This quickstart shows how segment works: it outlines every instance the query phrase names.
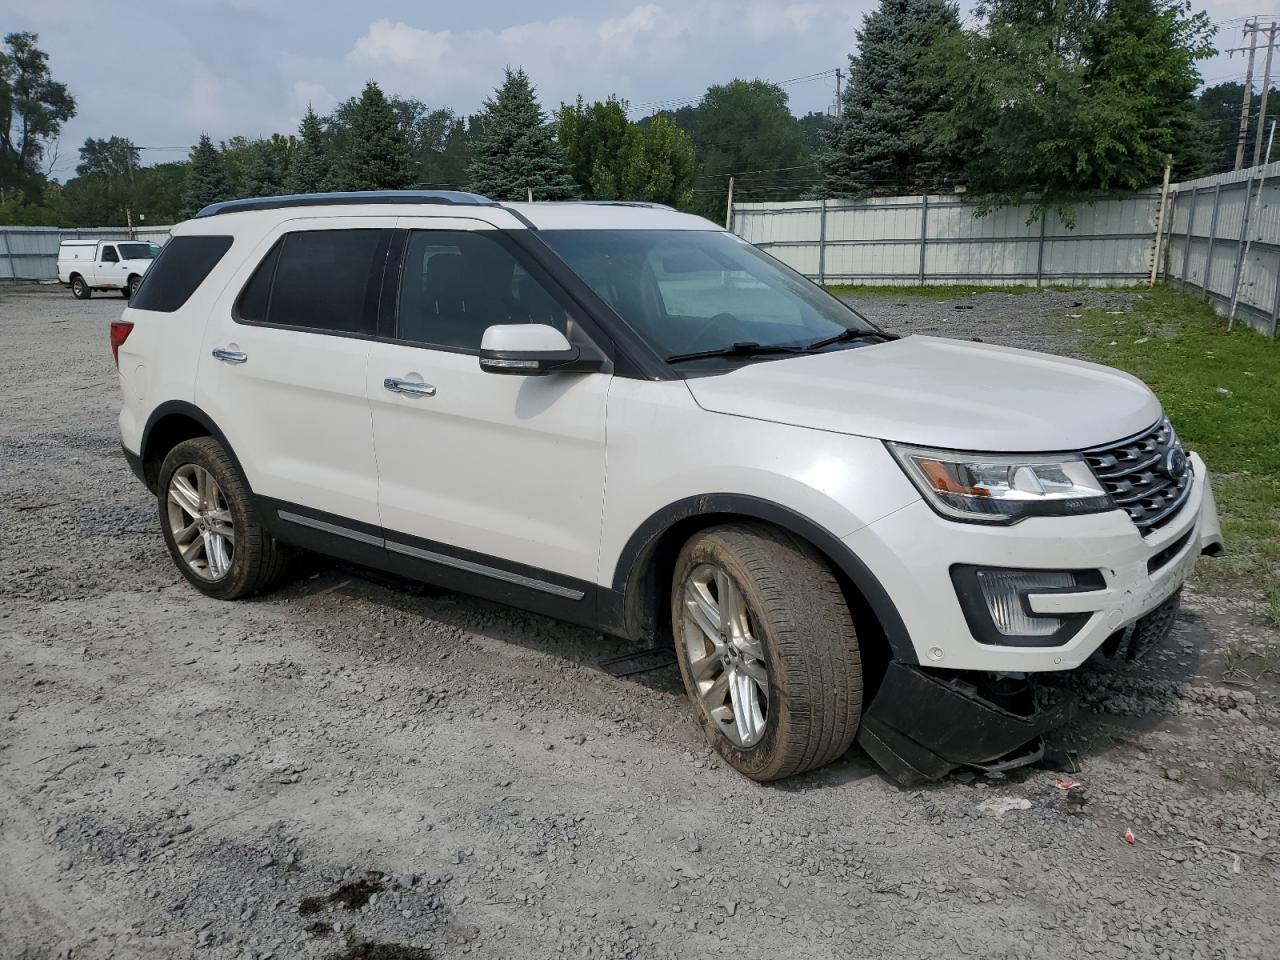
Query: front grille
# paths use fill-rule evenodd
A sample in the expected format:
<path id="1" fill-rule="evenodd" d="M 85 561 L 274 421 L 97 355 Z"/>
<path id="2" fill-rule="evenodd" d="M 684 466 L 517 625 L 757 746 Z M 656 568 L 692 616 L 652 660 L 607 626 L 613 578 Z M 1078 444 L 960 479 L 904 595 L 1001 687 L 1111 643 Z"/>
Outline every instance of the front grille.
<path id="1" fill-rule="evenodd" d="M 1167 464 L 1170 452 L 1174 448 L 1181 450 L 1169 421 L 1162 420 L 1146 431 L 1113 445 L 1088 451 L 1083 454 L 1097 478 L 1108 491 L 1116 505 L 1125 510 L 1144 535 L 1162 526 L 1173 518 L 1190 493 L 1192 473 L 1189 462 L 1180 477 L 1172 476 Z"/>

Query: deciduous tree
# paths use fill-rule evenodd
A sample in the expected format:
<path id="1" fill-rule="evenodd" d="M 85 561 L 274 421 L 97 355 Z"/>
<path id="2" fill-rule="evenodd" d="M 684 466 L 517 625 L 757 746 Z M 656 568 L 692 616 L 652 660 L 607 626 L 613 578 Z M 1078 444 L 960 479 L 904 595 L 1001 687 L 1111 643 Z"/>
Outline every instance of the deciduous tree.
<path id="1" fill-rule="evenodd" d="M 21 188 L 33 201 L 39 197 L 44 180 L 40 165 L 65 122 L 75 115 L 76 102 L 65 85 L 52 79 L 48 66 L 48 55 L 37 46 L 38 36 L 30 31 L 6 34 L 0 53 L 0 188 Z"/>
<path id="2" fill-rule="evenodd" d="M 1205 13 L 1191 14 L 1183 0 L 1109 0 L 1104 7 L 1090 0 L 992 0 L 979 27 L 935 43 L 929 62 L 945 79 L 947 110 L 933 118 L 934 145 L 964 157 L 964 178 L 986 206 L 1039 197 L 1037 210 L 1055 206 L 1069 217 L 1072 205 L 1100 193 L 1141 189 L 1158 181 L 1167 156 L 1179 163 L 1193 141 L 1193 92 L 1199 80 L 1197 61 L 1211 54 L 1212 28 Z"/>

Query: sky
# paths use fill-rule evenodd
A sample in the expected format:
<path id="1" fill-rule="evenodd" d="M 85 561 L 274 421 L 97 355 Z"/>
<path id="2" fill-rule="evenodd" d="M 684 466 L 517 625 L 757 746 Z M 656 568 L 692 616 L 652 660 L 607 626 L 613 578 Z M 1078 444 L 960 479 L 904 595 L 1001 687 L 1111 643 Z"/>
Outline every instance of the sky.
<path id="1" fill-rule="evenodd" d="M 569 0 L 544 4 L 517 0 L 331 2 L 326 0 L 171 0 L 137 3 L 92 3 L 81 0 L 0 0 L 0 31 L 36 31 L 55 78 L 67 84 L 78 103 L 77 115 L 64 128 L 52 175 L 61 180 L 74 174 L 78 147 L 86 137 L 124 136 L 143 147 L 147 164 L 182 158 L 202 131 L 216 139 L 294 132 L 309 103 L 321 114 L 374 78 L 385 90 L 465 113 L 476 112 L 498 84 L 505 66 L 524 66 L 548 111 L 580 94 L 591 101 L 615 94 L 631 102 L 634 116 L 696 100 L 709 84 L 740 77 L 784 81 L 795 113 L 829 109 L 834 99 L 834 67 L 846 67 L 857 26 L 874 1 L 794 2 L 760 0 Z M 1272 14 L 1263 0 L 1196 1 L 1219 25 L 1218 47 L 1240 46 L 1242 17 Z M 1222 54 L 1200 67 L 1207 82 L 1244 78 L 1244 58 Z"/>

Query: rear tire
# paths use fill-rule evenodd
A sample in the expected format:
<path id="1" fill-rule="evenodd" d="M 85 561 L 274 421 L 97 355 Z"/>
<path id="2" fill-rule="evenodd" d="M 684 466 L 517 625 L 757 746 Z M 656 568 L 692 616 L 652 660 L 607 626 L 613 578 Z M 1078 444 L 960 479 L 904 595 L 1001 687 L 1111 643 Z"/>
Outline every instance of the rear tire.
<path id="1" fill-rule="evenodd" d="M 166 456 L 159 472 L 158 497 L 159 515 L 165 542 L 180 572 L 198 591 L 218 599 L 237 599 L 270 589 L 286 575 L 289 559 L 288 549 L 268 534 L 246 482 L 226 450 L 213 437 L 199 437 L 178 443 Z"/>
<path id="2" fill-rule="evenodd" d="M 710 742 L 735 769 L 758 782 L 776 780 L 825 765 L 843 755 L 855 740 L 862 708 L 862 675 L 860 651 L 852 616 L 842 590 L 827 563 L 810 546 L 771 526 L 735 523 L 709 529 L 691 538 L 677 558 L 672 591 L 672 620 L 677 656 L 685 685 Z"/>
<path id="3" fill-rule="evenodd" d="M 89 299 L 92 295 L 92 290 L 84 279 L 78 275 L 73 275 L 70 282 L 71 290 L 75 298 L 83 300 Z"/>

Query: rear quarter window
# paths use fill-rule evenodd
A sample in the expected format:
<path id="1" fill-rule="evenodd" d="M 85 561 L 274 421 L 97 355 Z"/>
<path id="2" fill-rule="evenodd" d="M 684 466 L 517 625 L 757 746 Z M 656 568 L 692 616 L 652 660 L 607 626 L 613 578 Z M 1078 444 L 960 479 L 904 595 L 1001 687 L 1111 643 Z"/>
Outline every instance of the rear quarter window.
<path id="1" fill-rule="evenodd" d="M 130 301 L 130 308 L 161 312 L 173 312 L 181 308 L 231 247 L 233 238 L 228 236 L 193 235 L 173 237 L 163 248 L 144 276 L 143 282 Z"/>

